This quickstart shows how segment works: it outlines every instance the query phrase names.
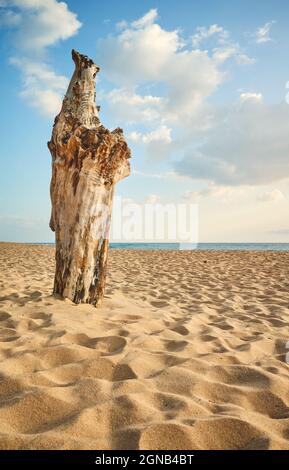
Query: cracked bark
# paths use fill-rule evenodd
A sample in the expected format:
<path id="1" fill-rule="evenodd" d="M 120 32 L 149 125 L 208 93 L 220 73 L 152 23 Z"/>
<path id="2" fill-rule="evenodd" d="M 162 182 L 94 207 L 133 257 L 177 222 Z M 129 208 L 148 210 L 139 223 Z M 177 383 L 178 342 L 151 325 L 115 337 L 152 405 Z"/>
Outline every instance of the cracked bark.
<path id="1" fill-rule="evenodd" d="M 52 156 L 52 176 L 50 190 L 52 206 L 50 228 L 55 232 L 56 250 L 56 267 L 53 293 L 77 303 L 89 303 L 97 306 L 101 305 L 104 294 L 112 203 L 115 183 L 130 174 L 130 151 L 125 141 L 122 130 L 118 128 L 111 132 L 102 125 L 98 116 L 99 107 L 95 103 L 95 78 L 99 68 L 87 57 L 73 50 L 72 55 L 75 65 L 75 70 L 72 77 L 59 114 L 55 119 L 51 140 L 47 143 Z"/>

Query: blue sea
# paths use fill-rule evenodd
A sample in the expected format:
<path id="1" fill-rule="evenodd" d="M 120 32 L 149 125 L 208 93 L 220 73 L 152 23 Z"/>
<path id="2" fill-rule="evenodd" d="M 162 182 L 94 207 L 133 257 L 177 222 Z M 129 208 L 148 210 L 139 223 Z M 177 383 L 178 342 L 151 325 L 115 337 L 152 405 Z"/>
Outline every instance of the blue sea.
<path id="1" fill-rule="evenodd" d="M 134 249 L 151 250 L 149 249 L 158 250 L 171 250 L 190 249 L 206 251 L 207 250 L 215 250 L 219 251 L 224 250 L 237 250 L 252 251 L 250 250 L 267 251 L 271 250 L 274 251 L 289 251 L 289 243 L 201 243 L 193 245 L 185 245 L 177 243 L 111 243 L 110 246 L 111 249 L 117 248 L 118 249 Z"/>
<path id="2" fill-rule="evenodd" d="M 177 243 L 110 243 L 110 249 L 130 249 L 153 250 L 174 250 L 191 249 L 204 251 L 209 250 L 214 250 L 219 251 L 224 250 L 228 250 L 232 251 L 237 250 L 249 251 L 253 250 L 262 251 L 289 251 L 289 243 L 201 243 L 194 245 L 185 245 Z M 51 245 L 55 245 L 52 243 L 40 243 L 42 244 Z"/>

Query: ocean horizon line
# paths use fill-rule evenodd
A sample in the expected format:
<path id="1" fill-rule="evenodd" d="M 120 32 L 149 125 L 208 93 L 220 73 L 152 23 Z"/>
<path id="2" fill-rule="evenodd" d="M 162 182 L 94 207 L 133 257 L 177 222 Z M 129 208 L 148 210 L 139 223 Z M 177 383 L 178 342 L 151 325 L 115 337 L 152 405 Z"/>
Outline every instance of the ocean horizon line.
<path id="1" fill-rule="evenodd" d="M 202 242 L 193 244 L 189 244 L 162 242 L 110 242 L 109 249 L 128 249 L 161 250 L 186 250 L 203 251 L 210 250 L 221 251 L 225 250 L 232 251 L 274 251 L 289 251 L 289 242 Z M 30 245 L 41 245 L 54 246 L 55 242 L 0 242 L 3 243 L 18 243 Z"/>

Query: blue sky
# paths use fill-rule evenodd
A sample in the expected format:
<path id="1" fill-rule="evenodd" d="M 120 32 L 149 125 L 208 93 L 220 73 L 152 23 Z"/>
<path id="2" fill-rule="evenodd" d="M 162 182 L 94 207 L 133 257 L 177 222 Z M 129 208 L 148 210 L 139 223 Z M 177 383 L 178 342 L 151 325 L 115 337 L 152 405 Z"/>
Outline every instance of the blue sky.
<path id="1" fill-rule="evenodd" d="M 289 171 L 289 105 L 286 101 L 286 84 L 289 80 L 288 27 L 289 3 L 284 0 L 246 1 L 186 0 L 102 2 L 94 0 L 58 2 L 54 0 L 0 0 L 1 85 L 0 89 L 1 113 L 0 239 L 9 241 L 53 241 L 53 234 L 48 227 L 50 210 L 49 187 L 51 172 L 51 159 L 46 144 L 50 137 L 52 124 L 73 69 L 70 52 L 74 48 L 92 57 L 101 68 L 97 85 L 97 103 L 101 105 L 101 121 L 109 128 L 122 126 L 132 151 L 132 175 L 118 185 L 117 194 L 140 203 L 148 201 L 198 203 L 200 216 L 200 242 L 235 241 L 289 241 L 288 175 Z"/>

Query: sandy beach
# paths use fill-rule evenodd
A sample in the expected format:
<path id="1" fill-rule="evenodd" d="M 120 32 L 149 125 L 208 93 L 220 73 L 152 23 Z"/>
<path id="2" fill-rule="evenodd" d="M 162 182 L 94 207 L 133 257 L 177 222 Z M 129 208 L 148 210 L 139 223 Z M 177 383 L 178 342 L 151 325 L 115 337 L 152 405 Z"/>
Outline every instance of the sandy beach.
<path id="1" fill-rule="evenodd" d="M 0 248 L 0 415 L 1 449 L 289 449 L 289 366 L 286 362 L 286 343 L 289 339 L 289 252 L 199 252 L 110 250 L 107 288 L 103 309 L 96 309 L 90 305 L 78 305 L 52 297 L 54 266 L 54 247 L 1 243 Z"/>

